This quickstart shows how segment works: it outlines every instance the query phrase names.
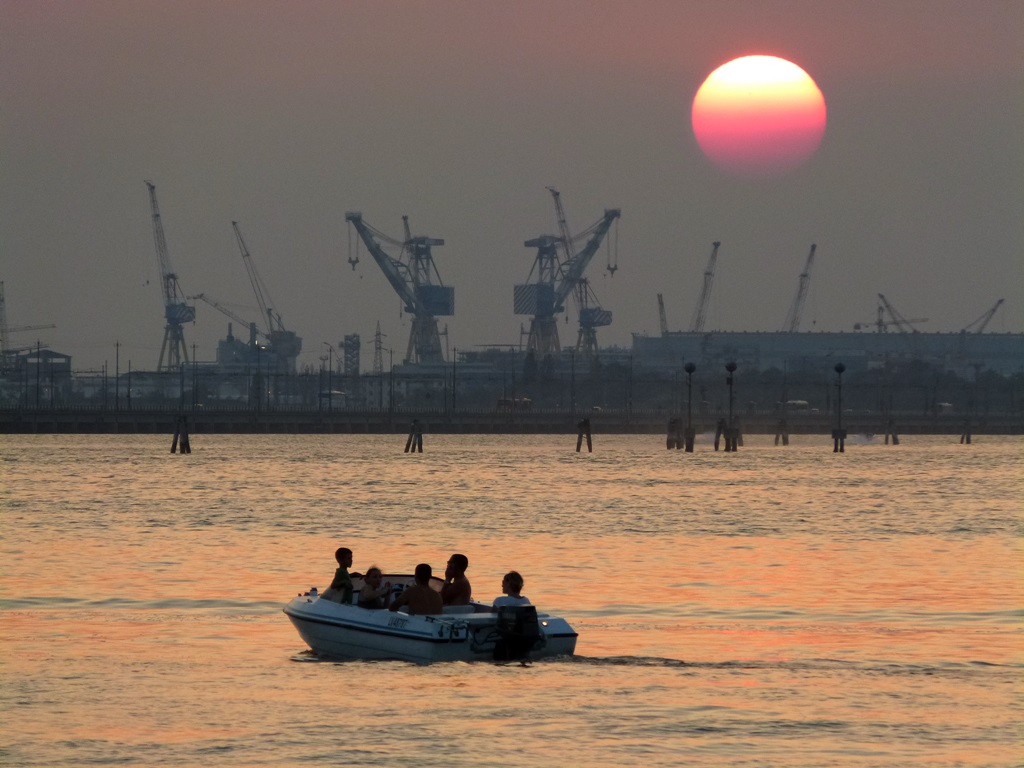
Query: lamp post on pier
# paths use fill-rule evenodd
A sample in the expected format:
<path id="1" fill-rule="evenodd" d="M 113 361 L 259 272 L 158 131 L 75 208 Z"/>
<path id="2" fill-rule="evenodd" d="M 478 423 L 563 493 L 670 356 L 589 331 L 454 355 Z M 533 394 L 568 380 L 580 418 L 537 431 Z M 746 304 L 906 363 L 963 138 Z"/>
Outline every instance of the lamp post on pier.
<path id="1" fill-rule="evenodd" d="M 327 380 L 328 386 L 327 400 L 328 404 L 328 411 L 332 411 L 333 383 L 332 375 L 333 373 L 333 347 L 327 342 L 322 342 L 322 345 L 328 347 L 328 376 Z"/>

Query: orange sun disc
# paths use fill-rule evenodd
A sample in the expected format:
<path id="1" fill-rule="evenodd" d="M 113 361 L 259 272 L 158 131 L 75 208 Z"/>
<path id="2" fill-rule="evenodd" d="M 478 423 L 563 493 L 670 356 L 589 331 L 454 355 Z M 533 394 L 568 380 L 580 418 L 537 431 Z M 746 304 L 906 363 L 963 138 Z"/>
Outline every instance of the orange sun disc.
<path id="1" fill-rule="evenodd" d="M 704 154 L 720 167 L 741 176 L 764 177 L 787 171 L 800 165 L 816 151 L 823 137 L 826 123 L 826 105 L 821 91 L 803 69 L 789 61 L 774 56 L 754 55 L 735 59 L 714 70 L 699 88 L 692 104 L 692 126 L 697 141 Z"/>

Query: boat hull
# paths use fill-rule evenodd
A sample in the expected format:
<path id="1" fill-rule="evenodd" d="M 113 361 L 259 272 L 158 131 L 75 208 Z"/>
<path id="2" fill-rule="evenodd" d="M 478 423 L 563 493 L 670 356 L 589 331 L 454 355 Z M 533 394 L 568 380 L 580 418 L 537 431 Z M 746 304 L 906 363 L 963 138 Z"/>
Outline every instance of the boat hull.
<path id="1" fill-rule="evenodd" d="M 416 616 L 384 610 L 371 610 L 324 600 L 314 595 L 300 595 L 289 602 L 283 609 L 303 640 L 319 656 L 343 659 L 400 660 L 423 664 L 446 661 L 474 661 L 493 660 L 499 637 L 496 614 L 488 612 L 452 613 L 424 616 Z M 538 614 L 540 639 L 526 658 L 533 659 L 574 654 L 577 634 L 565 620 L 545 614 Z"/>

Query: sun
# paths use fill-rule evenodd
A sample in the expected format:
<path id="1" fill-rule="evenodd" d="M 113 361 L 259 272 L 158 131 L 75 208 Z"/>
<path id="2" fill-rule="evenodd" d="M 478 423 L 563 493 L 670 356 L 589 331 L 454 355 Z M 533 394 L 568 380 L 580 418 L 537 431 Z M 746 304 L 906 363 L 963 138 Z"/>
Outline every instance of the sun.
<path id="1" fill-rule="evenodd" d="M 808 74 L 796 64 L 776 56 L 752 55 L 735 59 L 715 69 L 698 89 L 692 105 L 692 124 L 695 137 L 703 153 L 717 165 L 736 175 L 761 178 L 783 173 L 800 165 L 816 151 L 823 137 L 826 123 L 826 105 L 821 91 Z"/>

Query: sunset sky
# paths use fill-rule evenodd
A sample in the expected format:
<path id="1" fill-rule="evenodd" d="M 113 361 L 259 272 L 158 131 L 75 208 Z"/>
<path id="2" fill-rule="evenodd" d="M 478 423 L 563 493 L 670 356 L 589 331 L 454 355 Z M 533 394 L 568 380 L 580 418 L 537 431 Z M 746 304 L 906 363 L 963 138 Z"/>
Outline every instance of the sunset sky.
<path id="1" fill-rule="evenodd" d="M 444 282 L 455 287 L 455 316 L 446 319 L 452 347 L 518 343 L 522 317 L 512 314 L 512 285 L 526 281 L 535 253 L 523 241 L 558 229 L 548 185 L 558 187 L 573 232 L 592 224 L 606 208 L 620 208 L 617 273 L 609 277 L 603 250 L 587 273 L 602 306 L 614 312 L 614 325 L 599 330 L 600 344 L 629 346 L 632 332 L 658 333 L 657 293 L 663 293 L 670 330 L 688 329 L 712 241 L 722 241 L 706 329 L 779 331 L 787 314 L 811 242 L 818 246 L 802 328 L 841 332 L 874 319 L 879 292 L 922 330 L 956 332 L 1005 298 L 988 331 L 1024 332 L 1024 4 L 1016 0 L 700 1 L 522 0 L 508 3 L 443 0 L 168 2 L 79 0 L 0 3 L 0 266 L 10 327 L 54 323 L 57 328 L 12 335 L 13 346 L 42 343 L 73 356 L 75 369 L 113 365 L 118 341 L 122 368 L 155 369 L 163 335 L 163 312 L 145 179 L 156 184 L 171 259 L 186 294 L 206 293 L 256 320 L 255 303 L 230 224 L 237 220 L 284 323 L 304 338 L 304 365 L 349 333 L 362 334 L 364 369 L 372 362 L 372 337 L 378 320 L 397 361 L 408 343 L 409 323 L 393 290 L 365 252 L 355 272 L 349 267 L 346 210 L 358 210 L 374 227 L 400 237 L 405 214 L 414 233 L 445 239 L 433 253 Z M 749 180 L 724 172 L 701 153 L 689 121 L 694 94 L 714 68 L 750 53 L 779 56 L 800 65 L 815 80 L 827 103 L 828 123 L 819 149 L 804 165 L 781 176 Z M 211 360 L 230 320 L 202 302 L 184 335 L 200 361 Z M 563 347 L 575 341 L 575 313 L 561 330 Z"/>

